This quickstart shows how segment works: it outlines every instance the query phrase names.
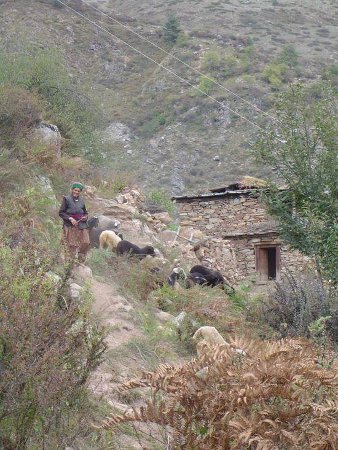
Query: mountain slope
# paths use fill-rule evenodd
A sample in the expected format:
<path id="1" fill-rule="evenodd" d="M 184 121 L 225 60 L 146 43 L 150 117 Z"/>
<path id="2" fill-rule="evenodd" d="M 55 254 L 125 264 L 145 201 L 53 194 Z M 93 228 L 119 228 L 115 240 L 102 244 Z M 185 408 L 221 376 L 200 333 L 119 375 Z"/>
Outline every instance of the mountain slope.
<path id="1" fill-rule="evenodd" d="M 34 52 L 36 48 L 56 48 L 64 55 L 75 84 L 79 84 L 103 112 L 102 131 L 111 124 L 110 133 L 105 134 L 105 157 L 118 168 L 134 172 L 140 184 L 148 190 L 162 185 L 171 193 L 203 190 L 208 186 L 228 183 L 246 174 L 262 177 L 269 175 L 268 168 L 258 168 L 250 155 L 250 148 L 260 128 L 265 128 L 272 119 L 258 110 L 271 111 L 274 94 L 293 81 L 312 82 L 322 77 L 331 78 L 336 74 L 334 45 L 336 34 L 334 14 L 337 8 L 333 1 L 308 0 L 300 5 L 290 0 L 254 2 L 248 0 L 163 2 L 109 1 L 83 2 L 79 0 L 64 1 L 72 10 L 54 0 L 16 0 L 2 2 L 0 21 L 0 42 L 5 51 Z M 168 14 L 176 14 L 184 33 L 173 48 L 163 40 L 162 30 Z M 98 12 L 98 7 L 121 23 L 117 23 Z M 176 76 L 145 57 L 141 53 L 174 72 Z M 140 36 L 153 42 L 159 47 L 154 47 Z M 210 97 L 203 96 L 202 91 L 207 92 Z M 189 67 L 174 58 L 184 61 Z"/>

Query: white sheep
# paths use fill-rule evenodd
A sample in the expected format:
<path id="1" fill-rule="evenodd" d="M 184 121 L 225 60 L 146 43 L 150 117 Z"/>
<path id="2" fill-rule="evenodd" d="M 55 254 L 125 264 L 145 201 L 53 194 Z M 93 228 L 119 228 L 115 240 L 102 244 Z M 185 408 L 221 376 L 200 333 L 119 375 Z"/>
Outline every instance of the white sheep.
<path id="1" fill-rule="evenodd" d="M 225 340 L 220 334 L 215 327 L 209 326 L 202 326 L 194 333 L 193 339 L 197 344 L 196 349 L 198 356 L 201 356 L 201 351 L 205 343 L 206 343 L 213 347 L 219 345 L 224 346 L 231 349 L 233 352 L 238 353 L 242 355 L 246 355 L 246 352 L 244 350 L 234 347 Z"/>
<path id="2" fill-rule="evenodd" d="M 107 248 L 111 249 L 110 250 L 115 252 L 118 244 L 121 240 L 121 239 L 114 231 L 110 230 L 105 230 L 100 234 L 99 239 L 99 243 L 100 249 Z"/>

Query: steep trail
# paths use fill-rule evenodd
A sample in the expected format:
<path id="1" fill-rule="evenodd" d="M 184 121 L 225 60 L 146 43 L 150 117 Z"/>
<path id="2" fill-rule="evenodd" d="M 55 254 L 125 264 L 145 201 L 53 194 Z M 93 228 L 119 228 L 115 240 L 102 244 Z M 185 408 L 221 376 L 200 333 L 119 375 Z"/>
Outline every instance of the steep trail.
<path id="1" fill-rule="evenodd" d="M 118 353 L 118 349 L 126 346 L 131 339 L 140 338 L 144 337 L 143 332 L 135 324 L 135 320 L 133 320 L 133 312 L 134 308 L 126 298 L 118 294 L 116 287 L 112 284 L 104 283 L 93 278 L 91 282 L 91 291 L 94 298 L 93 307 L 94 314 L 99 318 L 101 323 L 106 327 L 107 335 L 105 340 L 107 345 L 104 361 L 98 368 L 93 375 L 90 384 L 90 388 L 96 396 L 100 396 L 109 402 L 112 406 L 116 406 L 116 399 L 113 392 L 113 388 L 116 384 L 116 379 L 133 368 L 137 370 L 139 363 L 131 355 L 129 359 L 128 367 L 114 356 Z"/>

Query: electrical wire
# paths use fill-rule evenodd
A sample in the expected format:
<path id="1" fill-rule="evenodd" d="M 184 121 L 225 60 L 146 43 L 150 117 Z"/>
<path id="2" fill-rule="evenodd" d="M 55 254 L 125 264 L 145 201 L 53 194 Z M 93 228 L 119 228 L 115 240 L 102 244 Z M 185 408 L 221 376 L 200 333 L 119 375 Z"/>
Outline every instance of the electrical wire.
<path id="1" fill-rule="evenodd" d="M 260 108 L 229 89 L 222 84 L 190 65 L 180 59 L 173 54 L 167 51 L 158 45 L 147 38 L 143 36 L 134 30 L 108 14 L 92 5 L 84 0 L 80 0 L 90 8 L 100 13 L 129 31 L 135 35 L 139 38 L 145 41 L 174 59 L 187 67 L 196 73 L 202 76 L 206 79 L 213 82 L 216 85 L 224 90 L 228 93 L 234 96 L 253 108 L 257 111 L 277 122 L 281 122 L 278 119 Z"/>
<path id="2" fill-rule="evenodd" d="M 70 10 L 75 14 L 81 17 L 99 29 L 107 33 L 120 42 L 121 42 L 136 52 L 144 57 L 173 75 L 179 79 L 183 82 L 217 103 L 223 108 L 227 109 L 236 115 L 249 123 L 264 132 L 266 131 L 254 122 L 229 107 L 201 89 L 195 86 L 187 80 L 179 75 L 175 72 L 169 68 L 158 62 L 152 58 L 123 40 L 110 31 L 103 27 L 98 24 L 83 14 L 77 11 L 61 0 L 56 0 L 61 4 Z"/>

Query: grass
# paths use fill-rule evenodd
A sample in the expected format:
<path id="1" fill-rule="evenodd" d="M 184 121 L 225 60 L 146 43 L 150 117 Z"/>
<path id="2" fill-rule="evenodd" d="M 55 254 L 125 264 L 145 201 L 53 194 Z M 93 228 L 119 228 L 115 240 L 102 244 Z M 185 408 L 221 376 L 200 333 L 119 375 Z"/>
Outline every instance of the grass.
<path id="1" fill-rule="evenodd" d="M 86 94 L 104 111 L 104 122 L 119 121 L 130 125 L 139 139 L 132 144 L 133 158 L 127 158 L 129 167 L 135 157 L 140 161 L 136 178 L 149 186 L 157 186 L 165 180 L 164 188 L 169 190 L 172 180 L 169 172 L 177 154 L 182 151 L 187 155 L 180 173 L 186 172 L 191 150 L 184 144 L 185 138 L 196 143 L 196 147 L 204 150 L 198 161 L 199 167 L 208 167 L 201 176 L 189 179 L 191 192 L 203 184 L 208 184 L 211 172 L 215 177 L 215 182 L 223 177 L 226 182 L 254 170 L 257 176 L 264 175 L 248 164 L 245 168 L 235 164 L 231 167 L 216 167 L 210 164 L 209 149 L 213 143 L 217 154 L 222 150 L 219 143 L 224 130 L 220 127 L 206 133 L 204 127 L 196 127 L 192 131 L 180 125 L 181 121 L 180 112 L 173 117 L 165 102 L 167 95 L 176 95 L 179 103 L 183 103 L 189 88 L 148 61 L 131 51 L 112 43 L 109 37 L 101 34 L 96 51 L 87 50 L 97 39 L 92 33 L 91 26 L 82 20 L 65 13 L 65 9 L 57 9 L 45 3 L 40 3 L 34 21 L 24 13 L 28 1 L 16 0 L 17 16 L 23 16 L 23 26 L 18 29 L 16 21 L 12 21 L 7 33 L 9 39 L 18 47 L 24 47 L 23 41 L 30 41 L 39 46 L 42 41 L 47 48 L 54 45 L 56 36 L 59 47 L 66 56 L 68 66 L 80 85 L 90 86 Z M 180 11 L 183 17 L 189 17 L 189 21 L 181 19 L 182 27 L 188 36 L 188 45 L 179 48 L 179 56 L 198 69 L 201 58 L 212 41 L 212 47 L 224 54 L 225 43 L 230 42 L 235 52 L 243 48 L 243 38 L 235 25 L 241 20 L 250 20 L 246 27 L 254 39 L 256 54 L 248 66 L 253 77 L 252 87 L 242 94 L 250 101 L 254 94 L 253 89 L 256 84 L 262 88 L 261 97 L 268 96 L 272 88 L 260 80 L 261 62 L 277 55 L 278 51 L 265 44 L 270 30 L 259 29 L 254 23 L 259 18 L 259 22 L 271 23 L 271 30 L 279 30 L 278 40 L 295 46 L 304 63 L 311 57 L 312 70 L 320 72 L 322 67 L 321 58 L 328 60 L 332 50 L 320 42 L 315 47 L 323 49 L 323 54 L 313 58 L 310 46 L 313 39 L 317 34 L 334 36 L 330 21 L 331 3 L 325 0 L 322 10 L 316 11 L 317 2 L 306 0 L 306 8 L 313 8 L 314 14 L 305 16 L 305 23 L 297 22 L 289 25 L 288 12 L 291 7 L 301 16 L 304 7 L 290 5 L 292 1 L 284 1 L 274 8 L 269 0 L 258 8 L 254 2 L 250 4 L 252 11 L 248 19 L 242 14 L 247 14 L 247 2 L 232 1 L 233 8 L 231 14 L 224 16 L 205 8 L 219 8 L 220 2 L 198 2 L 197 8 L 203 8 L 203 29 L 195 19 L 196 2 L 180 1 Z M 156 147 L 149 147 L 149 140 L 155 136 L 167 135 L 173 137 L 172 125 L 176 135 L 166 147 L 169 154 L 169 160 L 162 170 L 148 170 L 142 150 L 146 148 L 150 159 L 155 159 L 158 155 Z M 164 53 L 144 42 L 144 51 L 158 61 L 168 63 L 182 76 L 197 82 L 193 72 L 173 60 L 163 59 Z M 142 2 L 136 4 L 128 0 L 119 9 L 135 17 L 148 30 L 153 31 L 153 26 L 147 23 L 149 8 L 145 8 Z M 227 128 L 227 138 L 234 143 L 234 149 L 245 159 L 241 146 L 247 131 L 243 126 Z M 106 60 L 127 66 L 119 85 L 114 79 L 108 81 L 109 75 L 105 69 Z M 152 15 L 152 23 L 162 26 L 167 15 L 165 3 L 156 6 Z M 125 150 L 118 151 L 114 148 L 109 156 L 118 166 L 123 165 L 126 158 Z M 121 28 L 118 35 L 134 45 L 139 44 L 139 38 L 130 35 L 126 29 Z M 303 37 L 301 41 L 293 34 L 305 27 L 309 35 Z M 202 98 L 207 117 L 215 109 Z M 153 87 L 159 78 L 164 81 L 166 91 Z M 55 17 L 52 31 L 47 21 L 51 11 Z M 163 46 L 161 37 L 154 34 L 150 39 Z M 165 105 L 163 113 L 153 116 L 159 105 Z M 234 103 L 228 95 L 230 105 L 241 112 L 241 106 Z M 315 16 L 324 23 L 320 29 L 313 20 Z M 99 16 L 90 9 L 85 11 L 96 20 Z M 12 17 L 11 9 L 7 8 L 4 13 L 7 19 Z M 244 111 L 250 120 L 254 117 L 252 111 Z M 218 96 L 221 91 L 212 87 L 214 95 Z M 33 28 L 35 19 L 39 21 L 39 28 Z M 238 92 L 236 84 L 230 88 Z M 151 89 L 144 90 L 145 82 Z M 198 30 L 198 39 L 193 35 Z M 172 51 L 176 53 L 178 49 L 174 47 Z M 228 78 L 225 85 L 229 87 Z M 322 17 L 324 9 L 327 13 Z"/>

